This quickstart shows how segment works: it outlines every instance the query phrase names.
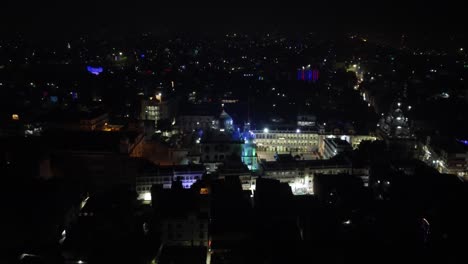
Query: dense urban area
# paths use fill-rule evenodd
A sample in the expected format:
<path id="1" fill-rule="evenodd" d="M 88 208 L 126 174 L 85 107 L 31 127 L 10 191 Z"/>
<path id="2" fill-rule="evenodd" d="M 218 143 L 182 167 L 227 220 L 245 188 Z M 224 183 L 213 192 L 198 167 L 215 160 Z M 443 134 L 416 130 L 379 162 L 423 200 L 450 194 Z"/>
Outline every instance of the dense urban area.
<path id="1" fill-rule="evenodd" d="M 0 39 L 0 173 L 2 180 L 2 211 L 0 263 L 208 263 L 466 263 L 468 152 L 468 48 L 466 35 L 445 33 L 438 35 L 357 33 L 267 32 L 246 33 L 239 31 L 212 34 L 142 33 L 119 38 L 80 35 L 67 39 L 34 40 L 20 37 Z"/>

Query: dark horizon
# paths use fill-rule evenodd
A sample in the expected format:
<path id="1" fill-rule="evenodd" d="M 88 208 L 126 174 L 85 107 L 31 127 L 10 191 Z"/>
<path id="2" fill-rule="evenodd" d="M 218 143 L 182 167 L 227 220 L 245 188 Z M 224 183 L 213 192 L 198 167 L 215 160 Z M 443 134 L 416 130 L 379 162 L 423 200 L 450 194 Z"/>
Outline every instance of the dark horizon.
<path id="1" fill-rule="evenodd" d="M 206 3 L 197 5 L 193 4 L 163 4 L 147 1 L 133 1 L 129 4 L 113 3 L 106 1 L 91 3 L 83 1 L 72 3 L 55 3 L 53 1 L 30 4 L 29 9 L 23 10 L 25 3 L 9 3 L 4 9 L 4 13 L 0 19 L 0 31 L 6 34 L 19 33 L 39 37 L 57 37 L 80 34 L 92 34 L 106 32 L 113 34 L 125 34 L 129 32 L 159 32 L 163 31 L 178 32 L 221 32 L 237 30 L 249 32 L 276 30 L 284 31 L 341 32 L 347 31 L 362 32 L 399 32 L 403 33 L 414 32 L 430 33 L 437 32 L 464 32 L 462 9 L 448 3 L 444 6 L 416 3 L 389 2 L 381 3 L 370 3 L 362 1 L 341 3 L 291 3 L 286 5 L 237 2 L 229 6 L 224 6 Z"/>

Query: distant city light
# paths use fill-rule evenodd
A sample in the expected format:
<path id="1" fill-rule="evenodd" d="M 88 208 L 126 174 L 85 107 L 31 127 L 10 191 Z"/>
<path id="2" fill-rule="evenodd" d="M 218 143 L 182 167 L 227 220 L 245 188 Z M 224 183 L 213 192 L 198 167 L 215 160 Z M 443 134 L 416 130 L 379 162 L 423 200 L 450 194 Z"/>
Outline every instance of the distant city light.
<path id="1" fill-rule="evenodd" d="M 101 67 L 97 67 L 87 66 L 87 71 L 92 74 L 97 76 L 98 75 L 103 72 L 103 68 Z"/>
<path id="2" fill-rule="evenodd" d="M 149 192 L 145 192 L 144 195 L 144 197 L 143 197 L 145 201 L 151 201 L 152 199 L 151 193 Z"/>
<path id="3" fill-rule="evenodd" d="M 350 225 L 351 224 L 351 220 L 346 220 L 348 221 L 345 221 L 344 220 L 343 225 Z"/>
<path id="4" fill-rule="evenodd" d="M 19 115 L 17 114 L 12 114 L 12 120 L 19 120 Z"/>
<path id="5" fill-rule="evenodd" d="M 296 133 L 300 133 L 302 131 L 300 129 L 296 129 Z"/>
<path id="6" fill-rule="evenodd" d="M 264 128 L 263 131 L 264 133 L 268 133 L 269 131 L 269 129 L 268 128 Z"/>

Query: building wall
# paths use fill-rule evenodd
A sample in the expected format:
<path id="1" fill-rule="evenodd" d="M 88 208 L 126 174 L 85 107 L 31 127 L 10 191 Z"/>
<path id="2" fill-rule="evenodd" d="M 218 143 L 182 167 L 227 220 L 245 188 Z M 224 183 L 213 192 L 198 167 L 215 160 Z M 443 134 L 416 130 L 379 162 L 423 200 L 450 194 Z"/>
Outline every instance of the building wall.
<path id="1" fill-rule="evenodd" d="M 345 151 L 350 150 L 352 149 L 351 145 L 346 141 L 339 140 L 334 138 L 328 138 L 324 140 L 324 149 L 322 155 L 325 159 L 329 159 Z"/>
<path id="2" fill-rule="evenodd" d="M 107 122 L 108 122 L 109 118 L 107 113 L 106 113 L 92 119 L 88 119 L 80 120 L 80 124 L 79 126 L 81 131 L 93 131 L 101 128 L 104 127 Z"/>
<path id="3" fill-rule="evenodd" d="M 441 173 L 453 174 L 468 179 L 468 153 L 449 153 L 443 150 L 436 151 L 429 145 L 420 143 L 422 146 L 422 150 L 418 157 L 422 161 L 430 166 L 435 168 Z"/>
<path id="4" fill-rule="evenodd" d="M 333 135 L 321 134 L 317 132 L 300 131 L 299 133 L 295 131 L 269 131 L 267 132 L 259 130 L 252 131 L 255 135 L 255 142 L 257 145 L 257 150 L 263 152 L 312 152 L 316 151 L 323 152 L 324 142 L 325 138 L 340 138 L 348 141 L 354 149 L 358 147 L 361 141 L 365 140 L 376 141 L 377 137 L 370 135 Z"/>
<path id="5" fill-rule="evenodd" d="M 298 133 L 294 131 L 268 131 L 268 132 L 257 130 L 259 131 L 252 131 L 255 135 L 255 142 L 257 145 L 257 151 L 276 152 L 291 152 L 289 151 L 298 152 L 312 152 L 318 150 L 319 137 L 318 133 L 314 132 L 302 132 Z"/>
<path id="6" fill-rule="evenodd" d="M 346 166 L 342 167 L 306 167 L 302 168 L 298 167 L 294 168 L 280 168 L 273 170 L 265 170 L 263 177 L 271 179 L 276 179 L 283 183 L 288 183 L 292 190 L 295 195 L 306 194 L 313 194 L 313 179 L 315 174 L 330 174 L 351 173 L 351 166 Z"/>
<path id="7" fill-rule="evenodd" d="M 168 217 L 162 220 L 161 224 L 162 234 L 162 242 L 167 245 L 190 246 L 208 246 L 208 228 L 209 222 L 207 218 L 198 217 L 194 214 L 190 214 L 185 217 L 176 218 Z"/>
<path id="8" fill-rule="evenodd" d="M 207 142 L 201 144 L 201 159 L 200 159 L 202 163 L 213 162 L 222 162 L 228 158 L 229 156 L 234 155 L 238 157 L 242 157 L 242 143 L 235 141 L 227 141 L 225 142 Z"/>
<path id="9" fill-rule="evenodd" d="M 172 186 L 172 182 L 178 180 L 182 181 L 182 186 L 187 189 L 190 188 L 193 183 L 202 178 L 205 171 L 198 170 L 192 171 L 188 170 L 176 170 L 160 172 L 147 172 L 137 176 L 135 183 L 135 188 L 138 195 L 139 199 L 144 199 L 146 194 L 151 192 L 151 187 L 154 185 L 162 185 L 164 189 L 170 189 Z"/>
<path id="10" fill-rule="evenodd" d="M 199 129 L 207 130 L 210 129 L 219 129 L 219 121 L 213 116 L 194 116 L 184 115 L 179 117 L 177 121 L 179 128 L 184 132 L 189 132 L 195 131 Z"/>

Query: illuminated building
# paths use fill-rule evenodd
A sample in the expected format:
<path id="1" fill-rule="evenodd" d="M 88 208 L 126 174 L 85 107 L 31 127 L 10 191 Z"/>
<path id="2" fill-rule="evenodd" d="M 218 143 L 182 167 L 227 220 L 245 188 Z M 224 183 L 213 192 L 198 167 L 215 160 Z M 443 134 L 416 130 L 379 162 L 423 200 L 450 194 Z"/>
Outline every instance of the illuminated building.
<path id="1" fill-rule="evenodd" d="M 298 115 L 297 119 L 297 123 L 298 127 L 315 127 L 316 123 L 316 117 L 313 115 Z"/>
<path id="2" fill-rule="evenodd" d="M 257 146 L 257 151 L 260 152 L 281 153 L 294 152 L 304 153 L 317 151 L 317 150 L 323 153 L 324 149 L 324 140 L 327 138 L 339 138 L 347 141 L 352 147 L 354 149 L 358 147 L 361 141 L 366 140 L 373 141 L 377 139 L 377 137 L 370 135 L 343 135 L 339 133 L 340 131 L 333 131 L 337 134 L 328 134 L 324 131 L 311 130 L 306 128 L 298 128 L 294 130 L 276 130 L 265 128 L 262 130 L 253 130 L 252 132 L 255 137 L 254 142 Z"/>
<path id="3" fill-rule="evenodd" d="M 260 177 L 271 179 L 276 179 L 283 183 L 288 183 L 295 195 L 306 194 L 313 194 L 314 189 L 313 184 L 314 175 L 319 173 L 322 174 L 334 174 L 347 173 L 351 174 L 353 172 L 351 163 L 344 160 L 306 160 L 308 161 L 291 159 L 289 160 L 269 161 L 262 163 L 263 175 Z"/>
<path id="4" fill-rule="evenodd" d="M 328 138 L 324 139 L 324 148 L 322 154 L 322 155 L 325 159 L 329 159 L 341 153 L 352 150 L 352 148 L 350 144 L 345 140 L 344 140 L 337 138 Z"/>
<path id="5" fill-rule="evenodd" d="M 203 175 L 205 172 L 205 167 L 202 165 L 190 164 L 192 165 L 157 165 L 143 160 L 141 161 L 140 170 L 136 178 L 135 189 L 138 194 L 139 199 L 145 199 L 145 196 L 149 194 L 153 185 L 161 185 L 165 189 L 170 189 L 173 182 L 177 180 L 181 182 L 183 188 L 187 189 L 191 187 L 197 180 L 201 180 Z"/>
<path id="6" fill-rule="evenodd" d="M 319 135 L 317 131 L 309 130 L 275 130 L 265 129 L 263 130 L 256 130 L 252 131 L 255 135 L 255 142 L 257 146 L 257 151 L 274 152 L 312 152 L 318 150 L 319 139 Z"/>
<path id="7" fill-rule="evenodd" d="M 462 177 L 468 178 L 468 143 L 464 140 L 457 140 L 442 138 L 433 138 L 435 139 L 428 138 L 427 142 L 422 147 L 422 152 L 418 158 L 430 166 L 436 168 L 440 173 L 453 174 Z"/>
<path id="8" fill-rule="evenodd" d="M 312 69 L 309 64 L 307 67 L 303 67 L 297 70 L 297 80 L 317 82 L 319 78 L 319 71 L 316 69 Z"/>
<path id="9" fill-rule="evenodd" d="M 233 124 L 233 120 L 230 115 L 226 113 L 224 109 L 220 115 L 219 119 L 220 129 L 224 129 L 226 131 L 232 131 L 234 128 Z"/>
<path id="10" fill-rule="evenodd" d="M 387 116 L 382 117 L 380 121 L 377 126 L 382 133 L 383 137 L 389 138 L 404 139 L 412 138 L 411 130 L 409 124 L 407 116 L 406 118 L 405 107 L 409 111 L 411 108 L 411 106 L 407 106 L 400 101 L 398 101 L 392 105 L 391 109 Z"/>
<path id="11" fill-rule="evenodd" d="M 257 171 L 259 167 L 258 164 L 258 158 L 256 150 L 257 149 L 256 145 L 254 141 L 255 139 L 255 135 L 252 131 L 248 131 L 244 133 L 244 143 L 242 146 L 242 162 L 247 165 L 248 169 L 253 171 Z"/>
<path id="12" fill-rule="evenodd" d="M 140 119 L 143 120 L 149 120 L 154 121 L 155 125 L 157 125 L 158 120 L 168 117 L 163 116 L 163 111 L 162 111 L 166 103 L 162 101 L 162 95 L 163 94 L 159 93 L 154 96 L 155 97 L 152 96 L 147 99 L 142 100 L 141 102 L 141 106 Z"/>
<path id="13" fill-rule="evenodd" d="M 328 138 L 339 138 L 348 142 L 352 147 L 354 149 L 358 147 L 361 141 L 366 140 L 373 141 L 377 139 L 375 136 L 369 135 L 331 135 L 323 134 L 315 130 L 298 129 L 294 130 L 274 130 L 265 128 L 264 130 L 254 130 L 255 139 L 254 141 L 257 146 L 257 151 L 260 152 L 281 153 L 294 152 L 305 153 L 318 151 L 323 154 L 324 150 L 324 140 Z"/>
<path id="14" fill-rule="evenodd" d="M 406 116 L 407 111 L 410 111 L 412 107 L 397 99 L 397 102 L 392 105 L 388 114 L 382 117 L 380 121 L 377 125 L 377 132 L 387 145 L 393 158 L 401 159 L 406 158 L 415 158 L 417 155 L 417 144 L 416 139 L 413 134 L 407 117 Z"/>

